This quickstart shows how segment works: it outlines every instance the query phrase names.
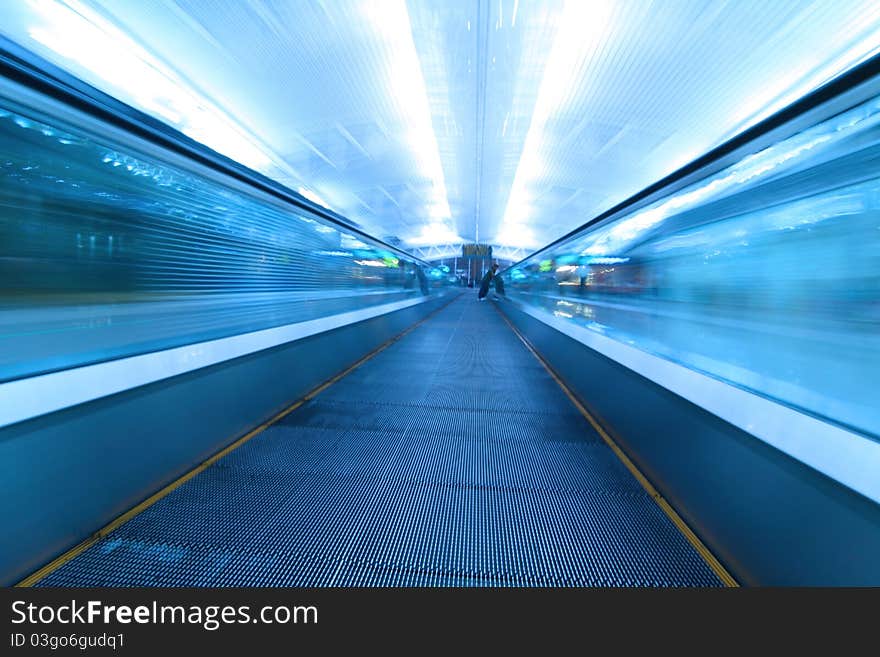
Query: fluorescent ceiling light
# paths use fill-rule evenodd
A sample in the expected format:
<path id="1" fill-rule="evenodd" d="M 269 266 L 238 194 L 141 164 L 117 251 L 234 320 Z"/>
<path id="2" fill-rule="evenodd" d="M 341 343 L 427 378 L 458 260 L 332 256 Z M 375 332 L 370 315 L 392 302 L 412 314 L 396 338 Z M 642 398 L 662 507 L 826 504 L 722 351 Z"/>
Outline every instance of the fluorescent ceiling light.
<path id="1" fill-rule="evenodd" d="M 521 223 L 507 223 L 502 226 L 493 243 L 506 247 L 523 248 L 535 248 L 539 246 L 536 239 L 534 232 L 531 228 Z"/>
<path id="2" fill-rule="evenodd" d="M 431 182 L 432 188 L 430 199 L 425 199 L 431 209 L 430 214 L 432 218 L 451 217 L 444 175 L 436 137 L 432 124 L 431 109 L 418 55 L 413 40 L 409 15 L 405 0 L 386 0 L 377 2 L 364 2 L 362 9 L 369 23 L 374 29 L 379 40 L 385 45 L 391 85 L 384 93 L 400 107 L 400 113 L 408 122 L 405 132 L 406 140 L 423 176 Z"/>
<path id="3" fill-rule="evenodd" d="M 428 246 L 444 244 L 448 244 L 454 242 L 461 242 L 462 238 L 458 235 L 446 224 L 437 222 L 424 226 L 421 233 L 406 240 L 407 244 L 411 246 Z"/>
<path id="4" fill-rule="evenodd" d="M 611 8 L 608 0 L 568 0 L 560 14 L 556 16 L 557 32 L 535 103 L 530 125 L 508 199 L 497 242 L 509 245 L 518 245 L 502 236 L 507 234 L 520 235 L 525 233 L 523 228 L 515 225 L 530 218 L 525 210 L 531 198 L 530 187 L 543 172 L 545 167 L 541 154 L 546 124 L 554 115 L 564 110 L 572 90 L 578 87 L 578 77 L 587 56 L 592 52 L 601 36 L 609 30 L 607 25 Z"/>
<path id="5" fill-rule="evenodd" d="M 276 164 L 261 145 L 214 105 L 194 92 L 170 71 L 129 37 L 78 0 L 27 0 L 38 20 L 29 30 L 29 37 L 71 62 L 86 78 L 97 76 L 119 95 L 147 113 L 159 116 L 195 140 L 253 169 L 264 172 Z"/>

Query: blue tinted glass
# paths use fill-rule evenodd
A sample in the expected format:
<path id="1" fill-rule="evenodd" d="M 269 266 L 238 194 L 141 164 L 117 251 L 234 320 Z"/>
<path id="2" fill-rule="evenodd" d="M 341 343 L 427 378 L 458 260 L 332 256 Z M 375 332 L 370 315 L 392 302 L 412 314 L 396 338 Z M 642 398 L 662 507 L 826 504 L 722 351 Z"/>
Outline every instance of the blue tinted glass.
<path id="1" fill-rule="evenodd" d="M 880 409 L 876 401 L 880 367 L 880 105 L 876 99 L 802 131 L 654 204 L 589 228 L 569 240 L 537 254 L 504 273 L 509 296 L 597 332 L 807 412 L 880 437 Z"/>
<path id="2" fill-rule="evenodd" d="M 151 146 L 132 147 L 58 121 L 0 96 L 0 380 L 4 380 L 317 318 L 437 293 L 447 283 L 413 259 L 296 208 L 224 180 L 222 174 L 170 162 Z"/>

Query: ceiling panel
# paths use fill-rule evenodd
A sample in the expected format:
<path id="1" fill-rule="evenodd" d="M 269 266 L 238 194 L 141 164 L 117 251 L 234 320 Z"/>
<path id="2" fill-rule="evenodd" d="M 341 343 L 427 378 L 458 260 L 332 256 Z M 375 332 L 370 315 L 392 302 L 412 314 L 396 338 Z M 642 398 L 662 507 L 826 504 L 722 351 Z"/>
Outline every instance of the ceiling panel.
<path id="1" fill-rule="evenodd" d="M 0 32 L 97 86 L 183 130 L 187 134 L 347 216 L 377 236 L 410 247 L 478 240 L 514 248 L 537 248 L 567 233 L 880 49 L 880 4 L 864 0 L 677 0 L 673 2 L 584 0 L 478 0 L 24 0 L 6 5 Z"/>

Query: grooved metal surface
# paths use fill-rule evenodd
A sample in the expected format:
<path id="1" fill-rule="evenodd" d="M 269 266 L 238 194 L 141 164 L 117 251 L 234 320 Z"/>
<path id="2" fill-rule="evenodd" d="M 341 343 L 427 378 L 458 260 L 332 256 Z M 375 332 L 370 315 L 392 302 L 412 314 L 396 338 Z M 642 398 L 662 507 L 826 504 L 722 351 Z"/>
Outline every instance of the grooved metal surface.
<path id="1" fill-rule="evenodd" d="M 490 305 L 467 294 L 308 402 L 142 512 L 41 581 L 44 586 L 719 586 L 718 578 L 581 415 Z"/>

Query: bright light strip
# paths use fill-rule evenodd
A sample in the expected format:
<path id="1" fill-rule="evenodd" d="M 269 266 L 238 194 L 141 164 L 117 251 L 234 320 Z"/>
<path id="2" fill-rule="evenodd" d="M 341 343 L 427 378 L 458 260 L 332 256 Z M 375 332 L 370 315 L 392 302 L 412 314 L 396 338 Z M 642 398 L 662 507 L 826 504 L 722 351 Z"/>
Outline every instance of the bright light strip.
<path id="1" fill-rule="evenodd" d="M 422 174 L 432 182 L 431 198 L 425 200 L 429 216 L 434 219 L 451 219 L 451 213 L 437 139 L 433 127 L 429 101 L 419 59 L 412 36 L 412 29 L 405 0 L 385 0 L 380 2 L 365 2 L 362 6 L 365 17 L 376 32 L 377 41 L 384 44 L 389 68 L 390 87 L 385 93 L 397 103 L 402 117 L 407 121 L 406 138 Z M 432 229 L 427 234 L 446 232 Z"/>
<path id="2" fill-rule="evenodd" d="M 159 116 L 193 139 L 251 168 L 265 173 L 273 166 L 278 166 L 279 159 L 267 155 L 267 150 L 218 108 L 194 92 L 163 65 L 128 36 L 77 0 L 27 0 L 39 22 L 28 30 L 31 38 L 109 84 L 114 93 L 122 92 L 134 105 L 148 113 Z"/>
<path id="3" fill-rule="evenodd" d="M 416 246 L 425 246 L 447 244 L 453 242 L 460 242 L 461 238 L 448 226 L 444 223 L 436 222 L 423 227 L 422 232 L 405 240 L 409 245 Z"/>
<path id="4" fill-rule="evenodd" d="M 606 32 L 612 4 L 607 0 L 568 0 L 556 20 L 558 27 L 552 50 L 547 62 L 533 112 L 530 125 L 508 199 L 497 241 L 510 246 L 535 246 L 533 239 L 524 228 L 529 217 L 527 209 L 530 204 L 529 186 L 543 173 L 541 151 L 546 126 L 549 120 L 566 106 L 568 93 L 579 85 L 577 78 L 586 57 L 592 52 L 598 39 Z"/>
<path id="5" fill-rule="evenodd" d="M 538 246 L 536 238 L 533 230 L 523 223 L 517 222 L 503 224 L 493 243 L 506 247 L 514 249 L 529 248 L 533 248 Z"/>

